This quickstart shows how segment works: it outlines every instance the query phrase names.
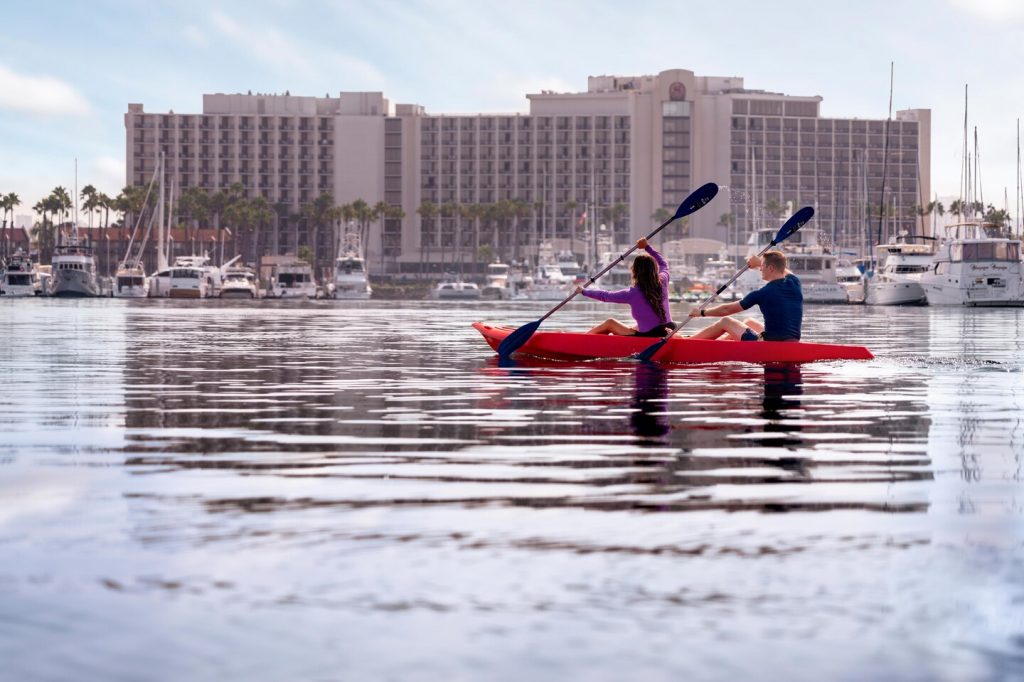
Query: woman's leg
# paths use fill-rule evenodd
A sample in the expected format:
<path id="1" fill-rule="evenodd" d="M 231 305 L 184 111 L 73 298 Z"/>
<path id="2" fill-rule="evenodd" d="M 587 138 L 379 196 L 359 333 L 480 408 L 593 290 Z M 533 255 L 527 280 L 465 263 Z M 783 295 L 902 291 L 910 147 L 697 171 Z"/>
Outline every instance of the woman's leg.
<path id="1" fill-rule="evenodd" d="M 636 329 L 625 325 L 617 320 L 609 318 L 587 332 L 591 334 L 632 335 L 636 333 Z"/>
<path id="2" fill-rule="evenodd" d="M 748 326 L 731 317 L 723 317 L 708 327 L 692 335 L 690 338 L 695 339 L 717 339 L 724 335 L 733 340 L 739 340 Z"/>

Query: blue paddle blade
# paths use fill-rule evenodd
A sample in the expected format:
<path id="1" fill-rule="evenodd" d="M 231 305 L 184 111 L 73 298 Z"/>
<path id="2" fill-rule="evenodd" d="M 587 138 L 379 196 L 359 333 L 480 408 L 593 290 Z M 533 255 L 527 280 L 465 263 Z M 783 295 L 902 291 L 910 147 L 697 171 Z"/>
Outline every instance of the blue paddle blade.
<path id="1" fill-rule="evenodd" d="M 536 320 L 520 327 L 507 336 L 499 345 L 498 350 L 499 356 L 506 358 L 516 351 L 529 340 L 541 323 L 541 320 Z"/>
<path id="2" fill-rule="evenodd" d="M 780 243 L 786 239 L 811 220 L 815 213 L 813 208 L 808 206 L 801 209 L 790 218 L 779 230 L 774 240 L 776 244 Z"/>
<path id="3" fill-rule="evenodd" d="M 648 347 L 648 348 L 638 354 L 637 356 L 640 361 L 646 362 L 650 361 L 657 352 L 666 344 L 668 339 L 662 339 Z"/>
<path id="4" fill-rule="evenodd" d="M 678 219 L 695 212 L 707 204 L 717 195 L 719 188 L 717 184 L 713 183 L 707 183 L 690 194 L 679 206 L 675 214 L 674 219 Z"/>

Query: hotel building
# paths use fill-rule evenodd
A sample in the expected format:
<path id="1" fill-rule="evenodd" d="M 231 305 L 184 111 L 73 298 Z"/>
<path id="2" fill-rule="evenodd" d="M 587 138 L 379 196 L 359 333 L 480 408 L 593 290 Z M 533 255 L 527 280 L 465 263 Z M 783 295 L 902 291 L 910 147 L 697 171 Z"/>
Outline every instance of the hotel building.
<path id="1" fill-rule="evenodd" d="M 361 198 L 372 206 L 381 201 L 403 210 L 404 217 L 374 221 L 366 251 L 374 271 L 417 272 L 423 263 L 451 263 L 459 252 L 463 261 L 473 263 L 479 246 L 489 244 L 506 260 L 533 254 L 542 237 L 581 253 L 599 231 L 623 246 L 651 229 L 660 208 L 672 212 L 691 189 L 712 180 L 724 187 L 718 198 L 683 225 L 668 227 L 666 238 L 701 237 L 732 243 L 743 242 L 753 227 L 781 224 L 776 214 L 786 205 L 816 207 L 815 225 L 840 248 L 857 249 L 876 235 L 879 205 L 886 205 L 885 234 L 922 229 L 911 211 L 930 197 L 930 110 L 900 110 L 892 121 L 821 117 L 821 98 L 746 89 L 741 77 L 704 77 L 685 70 L 669 70 L 647 77 L 589 77 L 586 92 L 528 94 L 528 114 L 430 114 L 419 104 L 390 104 L 382 93 L 348 93 L 322 98 L 272 94 L 204 95 L 202 114 L 147 113 L 141 104 L 130 104 L 125 118 L 128 184 L 147 184 L 162 150 L 177 192 L 194 185 L 213 192 L 241 182 L 248 197 L 261 195 L 278 209 L 272 239 L 261 238 L 263 254 L 291 251 L 308 244 L 313 232 L 298 216 L 302 206 L 328 190 L 339 205 Z M 329 263 L 333 235 L 321 229 L 319 249 Z"/>

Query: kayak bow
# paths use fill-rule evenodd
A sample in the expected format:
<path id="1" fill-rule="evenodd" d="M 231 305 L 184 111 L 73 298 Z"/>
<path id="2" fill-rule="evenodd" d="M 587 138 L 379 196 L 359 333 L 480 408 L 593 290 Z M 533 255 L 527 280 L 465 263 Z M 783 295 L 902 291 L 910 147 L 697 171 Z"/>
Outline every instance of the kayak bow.
<path id="1" fill-rule="evenodd" d="M 658 362 L 691 363 L 737 362 L 762 363 L 800 363 L 831 360 L 868 360 L 874 357 L 866 347 L 860 346 L 796 342 L 698 340 L 687 338 L 673 337 L 657 355 Z M 651 346 L 651 337 L 593 335 L 580 332 L 556 331 L 538 331 L 519 349 L 520 353 L 558 360 L 586 360 L 604 358 L 621 358 L 633 356 Z M 492 326 L 476 321 L 472 326 L 479 331 L 492 349 L 496 350 L 500 344 L 516 328 L 504 326 Z"/>

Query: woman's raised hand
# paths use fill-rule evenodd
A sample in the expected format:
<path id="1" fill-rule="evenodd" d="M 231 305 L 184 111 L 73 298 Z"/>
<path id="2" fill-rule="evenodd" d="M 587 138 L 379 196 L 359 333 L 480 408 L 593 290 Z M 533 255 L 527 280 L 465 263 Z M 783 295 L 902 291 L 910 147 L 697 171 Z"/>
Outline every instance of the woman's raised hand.
<path id="1" fill-rule="evenodd" d="M 637 241 L 636 246 L 636 248 L 641 250 L 645 249 L 648 245 L 646 238 L 641 238 Z"/>

